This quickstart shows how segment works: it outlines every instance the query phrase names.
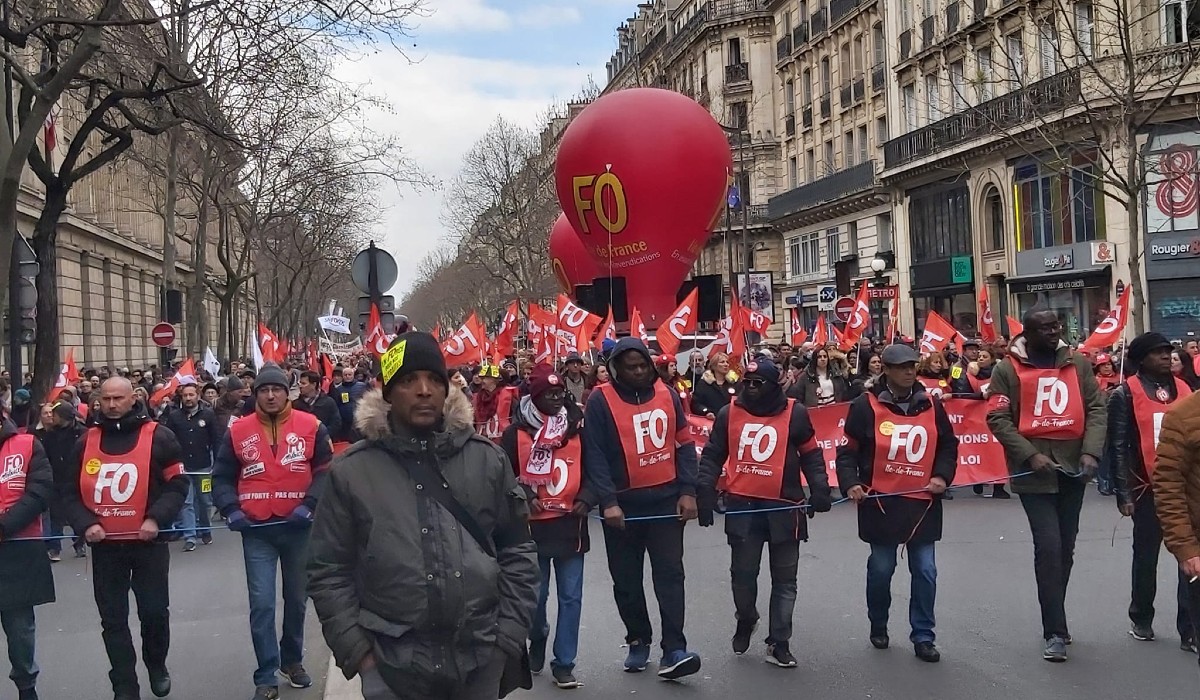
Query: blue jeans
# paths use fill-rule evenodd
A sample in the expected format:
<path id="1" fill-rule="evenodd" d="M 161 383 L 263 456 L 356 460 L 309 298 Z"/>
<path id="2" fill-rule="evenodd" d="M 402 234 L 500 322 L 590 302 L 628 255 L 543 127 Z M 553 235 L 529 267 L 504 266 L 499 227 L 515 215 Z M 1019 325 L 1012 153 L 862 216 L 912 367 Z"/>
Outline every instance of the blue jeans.
<path id="1" fill-rule="evenodd" d="M 584 566 L 584 554 L 551 558 L 539 555 L 541 582 L 539 598 L 530 635 L 532 641 L 544 643 L 549 634 L 547 611 L 552 563 L 556 574 L 558 608 L 553 647 L 552 669 L 563 668 L 569 671 L 574 669 L 577 652 L 581 614 Z"/>
<path id="2" fill-rule="evenodd" d="M 931 543 L 906 545 L 911 579 L 909 617 L 911 629 L 910 639 L 913 643 L 934 641 L 936 582 L 935 544 Z M 872 634 L 887 634 L 891 600 L 891 580 L 897 564 L 897 546 L 872 544 L 867 564 L 867 586 L 866 591 L 868 611 Z"/>
<path id="3" fill-rule="evenodd" d="M 0 610 L 0 620 L 7 640 L 8 654 L 11 666 L 10 677 L 18 690 L 34 688 L 39 672 L 35 659 L 35 615 L 33 607 Z"/>
<path id="4" fill-rule="evenodd" d="M 200 534 L 211 536 L 211 517 L 212 501 L 211 492 L 206 493 L 202 491 L 202 480 L 212 478 L 209 474 L 188 474 L 191 483 L 184 505 L 175 524 L 175 528 L 182 531 L 186 541 L 193 541 L 197 538 L 198 526 Z"/>
<path id="5" fill-rule="evenodd" d="M 248 585 L 251 636 L 258 664 L 254 677 L 255 686 L 277 686 L 276 674 L 279 668 L 301 663 L 303 656 L 303 639 L 306 605 L 306 562 L 310 527 L 280 524 L 255 528 L 243 534 L 243 551 Z M 282 637 L 276 637 L 276 566 L 282 571 L 283 618 Z"/>

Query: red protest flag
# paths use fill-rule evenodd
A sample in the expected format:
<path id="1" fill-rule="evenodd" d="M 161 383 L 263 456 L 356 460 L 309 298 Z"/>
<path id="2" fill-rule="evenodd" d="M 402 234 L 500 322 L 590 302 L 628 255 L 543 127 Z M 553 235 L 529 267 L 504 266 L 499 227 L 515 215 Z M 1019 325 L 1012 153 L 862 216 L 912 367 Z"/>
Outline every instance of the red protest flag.
<path id="1" fill-rule="evenodd" d="M 573 303 L 565 294 L 559 294 L 558 299 L 558 312 L 557 316 L 558 328 L 569 333 L 574 339 L 574 347 L 569 349 L 581 353 L 586 352 L 593 335 L 603 320 L 599 317 Z"/>
<path id="2" fill-rule="evenodd" d="M 603 347 L 603 343 L 606 339 L 616 341 L 616 330 L 611 307 L 609 308 L 603 322 L 598 329 L 593 344 L 594 348 L 598 351 L 602 351 Z"/>
<path id="3" fill-rule="evenodd" d="M 322 353 L 319 357 L 319 371 L 322 377 L 321 391 L 328 392 L 333 385 L 335 380 L 335 364 L 333 360 L 329 355 Z"/>
<path id="4" fill-rule="evenodd" d="M 73 348 L 68 348 L 62 365 L 60 369 L 60 374 L 54 386 L 55 389 L 62 389 L 73 383 L 77 380 L 79 374 L 73 356 Z"/>
<path id="5" fill-rule="evenodd" d="M 824 312 L 820 312 L 816 322 L 813 337 L 814 346 L 818 348 L 823 348 L 828 345 L 829 341 L 828 336 L 828 325 L 825 319 Z"/>
<path id="6" fill-rule="evenodd" d="M 770 327 L 773 323 L 773 319 L 760 312 L 756 312 L 748 307 L 741 307 L 744 325 L 748 329 L 762 336 L 766 335 Z"/>
<path id="7" fill-rule="evenodd" d="M 641 317 L 639 309 L 635 306 L 632 311 L 630 319 L 630 335 L 638 338 L 644 343 L 649 343 L 650 339 Z"/>
<path id="8" fill-rule="evenodd" d="M 790 342 L 793 347 L 799 347 L 807 340 L 808 334 L 807 330 L 803 328 L 800 319 L 799 309 L 793 307 L 791 311 L 790 336 Z"/>
<path id="9" fill-rule="evenodd" d="M 440 321 L 435 324 L 435 325 L 430 333 L 435 339 L 440 342 L 442 333 Z"/>
<path id="10" fill-rule="evenodd" d="M 978 299 L 981 337 L 984 343 L 994 343 L 998 336 L 994 319 L 992 312 L 987 287 L 980 288 Z"/>
<path id="11" fill-rule="evenodd" d="M 192 359 L 188 357 L 180 366 L 176 372 L 168 381 L 163 388 L 153 394 L 150 398 L 151 404 L 155 406 L 159 405 L 165 399 L 172 396 L 179 387 L 186 385 L 195 385 L 196 381 L 194 363 Z"/>
<path id="12" fill-rule="evenodd" d="M 939 352 L 945 349 L 957 333 L 955 327 L 934 311 L 928 312 L 918 350 L 922 354 Z"/>
<path id="13" fill-rule="evenodd" d="M 1023 333 L 1023 325 L 1017 320 L 1010 315 L 1006 315 L 1006 319 L 1010 337 L 1010 339 L 1015 337 Z"/>
<path id="14" fill-rule="evenodd" d="M 514 299 L 508 306 L 502 319 L 495 338 L 495 354 L 501 358 L 515 353 L 515 339 L 519 324 L 519 302 Z"/>
<path id="15" fill-rule="evenodd" d="M 376 358 L 380 358 L 387 351 L 390 344 L 390 340 L 383 327 L 380 314 L 377 305 L 372 301 L 370 308 L 368 322 L 366 327 L 367 333 L 365 346 Z"/>
<path id="16" fill-rule="evenodd" d="M 656 336 L 662 352 L 666 354 L 675 354 L 685 336 L 695 333 L 697 315 L 696 310 L 698 306 L 698 289 L 694 287 L 671 315 L 667 317 L 659 327 Z"/>
<path id="17" fill-rule="evenodd" d="M 898 297 L 893 297 L 889 305 L 889 319 L 888 326 L 884 342 L 890 345 L 898 334 L 898 314 L 899 310 L 898 306 L 899 302 Z"/>
<path id="18" fill-rule="evenodd" d="M 1125 287 L 1115 306 L 1082 345 L 1082 348 L 1097 350 L 1108 347 L 1115 346 L 1120 340 L 1128 319 L 1128 309 L 1132 284 Z"/>
<path id="19" fill-rule="evenodd" d="M 855 305 L 839 341 L 839 348 L 843 351 L 847 351 L 856 346 L 862 336 L 870 326 L 871 318 L 868 303 L 868 282 L 864 280 L 855 301 Z"/>
<path id="20" fill-rule="evenodd" d="M 479 320 L 476 313 L 472 312 L 463 325 L 448 338 L 442 345 L 442 352 L 447 365 L 451 366 L 472 363 L 477 361 L 481 363 L 486 360 L 486 329 Z"/>
<path id="21" fill-rule="evenodd" d="M 280 365 L 286 356 L 286 351 L 282 340 L 264 323 L 259 320 L 258 327 L 258 341 L 260 352 L 264 362 L 272 362 Z"/>

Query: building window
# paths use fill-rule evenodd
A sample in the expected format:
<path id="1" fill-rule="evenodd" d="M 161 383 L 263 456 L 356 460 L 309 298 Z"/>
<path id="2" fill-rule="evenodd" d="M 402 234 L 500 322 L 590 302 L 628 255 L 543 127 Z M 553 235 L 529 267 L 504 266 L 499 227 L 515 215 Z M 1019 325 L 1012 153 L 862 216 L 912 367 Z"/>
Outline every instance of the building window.
<path id="1" fill-rule="evenodd" d="M 858 127 L 858 137 L 857 137 L 859 153 L 858 158 L 858 163 L 866 163 L 869 159 L 867 129 L 865 125 Z"/>
<path id="2" fill-rule="evenodd" d="M 851 58 L 850 43 L 842 43 L 840 54 L 839 79 L 841 84 L 848 84 L 851 79 Z"/>
<path id="3" fill-rule="evenodd" d="M 792 14 L 790 10 L 784 12 L 781 28 L 782 28 L 782 35 L 785 37 L 790 34 L 792 27 Z"/>
<path id="4" fill-rule="evenodd" d="M 879 250 L 886 251 L 890 251 L 894 250 L 894 242 L 892 226 L 892 218 L 890 213 L 883 213 L 876 216 L 877 246 Z"/>
<path id="5" fill-rule="evenodd" d="M 904 124 L 905 132 L 911 132 L 917 128 L 917 104 L 915 88 L 915 83 L 910 83 L 902 87 L 902 106 L 904 113 Z"/>
<path id="6" fill-rule="evenodd" d="M 1017 187 L 1017 239 L 1021 250 L 1034 249 L 1105 239 L 1104 211 L 1102 186 L 1098 186 L 1093 160 L 1086 153 L 1073 156 L 1072 164 L 1056 168 L 1044 163 L 1026 160 L 1015 169 L 1015 179 Z"/>
<path id="7" fill-rule="evenodd" d="M 811 182 L 817 179 L 816 175 L 815 156 L 813 149 L 808 149 L 806 153 L 805 168 L 805 175 L 807 182 Z"/>
<path id="8" fill-rule="evenodd" d="M 835 172 L 836 168 L 834 160 L 834 146 L 832 140 L 824 142 L 824 160 L 822 168 L 822 176 Z"/>
<path id="9" fill-rule="evenodd" d="M 830 63 L 828 57 L 822 57 L 820 63 L 820 76 L 822 93 L 822 97 L 828 97 L 831 91 L 831 86 Z"/>
<path id="10" fill-rule="evenodd" d="M 812 82 L 811 69 L 805 68 L 802 74 L 802 103 L 804 107 L 809 107 L 812 102 Z"/>
<path id="11" fill-rule="evenodd" d="M 961 59 L 950 64 L 949 69 L 952 103 L 954 112 L 957 113 L 965 110 L 967 106 L 965 78 L 964 71 L 964 61 Z"/>
<path id="12" fill-rule="evenodd" d="M 872 36 L 873 34 L 872 42 L 874 54 L 873 59 L 874 65 L 883 65 L 886 61 L 886 45 L 882 23 L 876 23 L 873 28 Z"/>
<path id="13" fill-rule="evenodd" d="M 785 273 L 790 277 L 800 276 L 802 267 L 801 258 L 801 247 L 799 238 L 790 238 L 787 244 L 788 248 L 787 267 Z"/>
<path id="14" fill-rule="evenodd" d="M 912 250 L 912 260 L 926 262 L 958 256 L 970 256 L 973 250 L 969 205 L 969 193 L 967 185 L 935 185 L 918 191 L 909 198 L 909 227 Z"/>
<path id="15" fill-rule="evenodd" d="M 796 239 L 795 254 L 793 258 L 793 274 L 802 275 L 811 275 L 819 272 L 821 268 L 820 243 L 820 232 L 811 232 Z"/>
<path id="16" fill-rule="evenodd" d="M 942 113 L 939 102 L 938 85 L 938 78 L 936 74 L 929 74 L 924 77 L 924 91 L 926 102 L 926 123 L 932 123 L 942 119 Z"/>
<path id="17" fill-rule="evenodd" d="M 1005 37 L 1005 48 L 1008 65 L 1010 89 L 1015 90 L 1021 87 L 1024 71 L 1024 60 L 1022 39 L 1018 32 Z"/>
<path id="18" fill-rule="evenodd" d="M 864 47 L 864 43 L 862 33 L 854 36 L 852 54 L 852 68 L 855 79 L 862 77 L 863 73 Z"/>
<path id="19" fill-rule="evenodd" d="M 793 156 L 789 160 L 788 167 L 789 187 L 794 188 L 798 186 L 798 167 L 797 158 Z"/>
<path id="20" fill-rule="evenodd" d="M 1173 44 L 1194 41 L 1200 38 L 1200 0 L 1162 0 L 1164 43 Z"/>
<path id="21" fill-rule="evenodd" d="M 900 29 L 903 31 L 910 29 L 912 25 L 912 11 L 911 4 L 912 0 L 901 0 L 900 21 Z"/>
<path id="22" fill-rule="evenodd" d="M 735 102 L 730 105 L 730 123 L 733 128 L 740 130 L 749 130 L 748 113 L 748 106 L 746 102 Z"/>
<path id="23" fill-rule="evenodd" d="M 792 115 L 795 113 L 795 88 L 794 81 L 788 80 L 785 86 L 785 93 L 786 115 Z"/>
<path id="24" fill-rule="evenodd" d="M 980 102 L 984 102 L 993 98 L 994 69 L 992 55 L 992 48 L 989 46 L 981 48 L 976 51 L 977 73 L 975 77 L 976 91 Z"/>
<path id="25" fill-rule="evenodd" d="M 1053 22 L 1053 16 L 1039 23 L 1038 30 L 1039 55 L 1040 59 L 1041 77 L 1046 78 L 1057 72 L 1060 60 L 1058 31 Z"/>
<path id="26" fill-rule="evenodd" d="M 728 42 L 728 65 L 738 65 L 743 63 L 742 57 L 741 42 L 739 38 L 731 38 Z"/>
<path id="27" fill-rule="evenodd" d="M 1003 202 L 999 190 L 993 186 L 989 186 L 985 196 L 985 208 L 989 229 L 986 241 L 988 251 L 999 251 L 1005 248 L 1005 234 Z"/>
<path id="28" fill-rule="evenodd" d="M 1080 61 L 1092 58 L 1095 54 L 1094 10 L 1091 2 L 1076 2 L 1074 6 L 1074 14 L 1076 38 L 1078 44 L 1077 49 L 1080 53 Z"/>
<path id="29" fill-rule="evenodd" d="M 847 225 L 848 250 L 852 253 L 856 253 L 859 249 L 858 236 L 858 221 L 850 221 Z"/>
<path id="30" fill-rule="evenodd" d="M 836 263 L 840 261 L 841 257 L 839 229 L 835 228 L 827 229 L 826 236 L 826 243 L 827 261 L 828 269 L 833 270 Z"/>
<path id="31" fill-rule="evenodd" d="M 843 153 L 844 167 L 848 168 L 853 166 L 855 153 L 854 148 L 854 130 L 846 131 L 843 137 Z"/>

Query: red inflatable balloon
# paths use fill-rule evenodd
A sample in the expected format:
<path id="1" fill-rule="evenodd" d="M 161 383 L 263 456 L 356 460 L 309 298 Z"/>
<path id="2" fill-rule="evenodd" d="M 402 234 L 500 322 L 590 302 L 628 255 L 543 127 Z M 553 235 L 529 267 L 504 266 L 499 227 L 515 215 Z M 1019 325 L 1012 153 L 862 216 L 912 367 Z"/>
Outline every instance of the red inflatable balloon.
<path id="1" fill-rule="evenodd" d="M 582 241 L 572 226 L 565 214 L 560 214 L 549 234 L 548 250 L 554 274 L 562 292 L 573 298 L 575 285 L 591 285 L 593 280 L 600 275 L 594 261 L 584 247 Z"/>
<path id="2" fill-rule="evenodd" d="M 681 93 L 651 88 L 637 88 L 615 92 L 597 99 L 576 117 L 562 137 L 556 164 L 556 187 L 561 207 L 604 276 L 625 277 L 630 308 L 637 305 L 647 328 L 656 328 L 675 308 L 678 288 L 702 249 L 724 205 L 732 174 L 732 154 L 725 134 L 706 109 Z"/>

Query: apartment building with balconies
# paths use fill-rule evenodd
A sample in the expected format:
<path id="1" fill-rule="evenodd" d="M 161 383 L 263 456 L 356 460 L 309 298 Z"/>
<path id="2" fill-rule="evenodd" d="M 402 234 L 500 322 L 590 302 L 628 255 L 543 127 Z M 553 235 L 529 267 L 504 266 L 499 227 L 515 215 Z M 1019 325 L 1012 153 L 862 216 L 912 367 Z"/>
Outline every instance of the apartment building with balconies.
<path id="1" fill-rule="evenodd" d="M 779 279 L 783 271 L 784 252 L 781 238 L 771 225 L 766 203 L 781 189 L 781 165 L 776 102 L 774 17 L 765 0 L 658 0 L 638 5 L 638 13 L 617 29 L 618 48 L 608 66 L 608 80 L 604 93 L 632 87 L 656 87 L 681 92 L 707 108 L 728 134 L 734 157 L 735 180 L 730 203 L 693 268 L 693 276 L 721 275 L 727 296 L 732 275 L 743 275 L 747 270 Z M 762 309 L 777 322 L 770 337 L 782 336 L 785 318 L 777 285 L 770 308 Z"/>
<path id="2" fill-rule="evenodd" d="M 769 201 L 769 216 L 787 246 L 782 287 L 786 307 L 797 307 L 807 328 L 812 326 L 821 311 L 831 312 L 837 297 L 851 295 L 865 278 L 872 280 L 873 334 L 885 331 L 888 300 L 899 293 L 894 275 L 891 197 L 878 178 L 885 141 L 890 137 L 888 47 L 884 22 L 885 4 L 882 0 L 776 0 L 769 3 L 776 19 L 775 62 L 778 89 L 782 90 L 775 117 L 782 143 L 781 154 L 783 169 L 779 193 Z M 884 272 L 875 275 L 871 263 L 877 254 L 886 261 Z"/>
<path id="3" fill-rule="evenodd" d="M 884 144 L 882 177 L 896 194 L 897 249 L 902 280 L 912 296 L 901 305 L 902 328 L 919 330 L 930 309 L 950 319 L 966 334 L 977 329 L 977 293 L 987 287 L 997 319 L 1042 304 L 1060 313 L 1068 339 L 1084 339 L 1106 315 L 1133 267 L 1148 279 L 1148 327 L 1200 333 L 1200 268 L 1189 246 L 1200 231 L 1195 209 L 1172 193 L 1180 175 L 1166 167 L 1186 160 L 1188 182 L 1196 182 L 1200 123 L 1195 120 L 1197 84 L 1193 69 L 1200 54 L 1200 23 L 1191 18 L 1200 7 L 1190 0 L 1075 0 L 1043 3 L 1002 0 L 898 0 L 885 20 L 888 42 L 898 50 L 889 60 L 890 94 L 898 109 L 893 138 Z M 1137 176 L 1150 182 L 1145 192 L 1119 192 L 1131 148 L 1140 164 Z M 1138 215 L 1137 231 L 1163 244 L 1130 247 L 1130 206 Z M 1129 132 L 1119 127 L 1125 116 L 1135 123 Z"/>

